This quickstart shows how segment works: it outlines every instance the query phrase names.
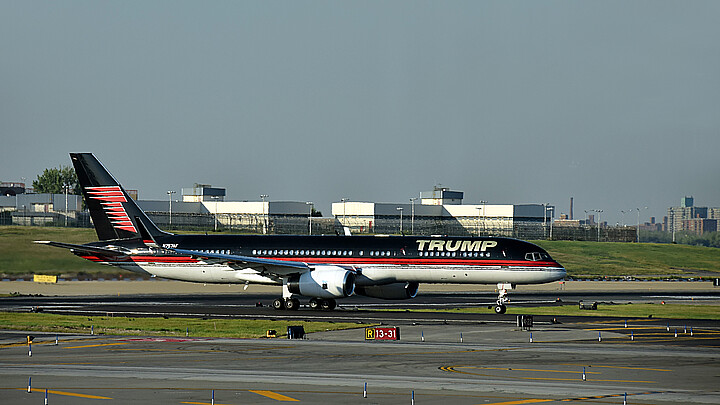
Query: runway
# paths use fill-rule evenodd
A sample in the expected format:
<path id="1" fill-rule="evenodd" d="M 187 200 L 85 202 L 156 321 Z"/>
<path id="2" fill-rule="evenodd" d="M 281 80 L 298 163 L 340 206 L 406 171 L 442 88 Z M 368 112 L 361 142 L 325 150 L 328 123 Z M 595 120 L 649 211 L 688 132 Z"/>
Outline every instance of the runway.
<path id="1" fill-rule="evenodd" d="M 170 339 L 102 336 L 98 337 L 62 335 L 58 346 L 54 345 L 54 335 L 37 336 L 30 358 L 25 344 L 10 345 L 10 341 L 21 342 L 25 334 L 5 332 L 0 335 L 3 344 L 0 371 L 3 398 L 10 403 L 40 403 L 45 389 L 50 389 L 51 404 L 83 403 L 104 398 L 112 403 L 210 403 L 213 389 L 216 404 L 260 403 L 273 404 L 278 402 L 391 404 L 410 403 L 413 390 L 418 404 L 506 404 L 580 402 L 597 403 L 621 403 L 626 391 L 629 403 L 656 404 L 694 403 L 713 404 L 720 401 L 717 385 L 719 349 L 701 346 L 652 344 L 628 340 L 624 334 L 615 332 L 622 325 L 599 323 L 579 328 L 556 325 L 542 326 L 526 332 L 506 324 L 401 326 L 401 342 L 365 342 L 362 329 L 311 334 L 308 340 L 265 339 Z M 703 336 L 717 334 L 717 329 L 698 328 L 694 339 L 702 341 Z M 669 341 L 676 339 L 666 334 L 652 339 Z M 28 378 L 32 378 L 33 393 L 26 393 Z M 597 330 L 603 330 L 604 341 L 596 341 Z M 641 324 L 632 324 L 630 328 L 648 328 Z M 366 382 L 368 398 L 361 396 Z M 680 336 L 679 340 L 690 340 L 690 336 Z M 534 342 L 528 343 L 532 331 Z"/>
<path id="2" fill-rule="evenodd" d="M 261 292 L 169 294 L 165 293 L 147 294 L 96 295 L 26 296 L 0 298 L 0 311 L 28 311 L 38 309 L 46 313 L 92 315 L 130 316 L 136 317 L 147 316 L 312 320 L 347 322 L 357 321 L 408 324 L 419 321 L 441 323 L 503 323 L 516 324 L 516 315 L 476 314 L 446 312 L 438 313 L 437 310 L 467 307 L 490 306 L 494 304 L 497 293 L 490 291 L 462 291 L 463 286 L 456 286 L 454 291 L 433 291 L 425 292 L 410 300 L 388 301 L 358 296 L 338 300 L 338 309 L 331 311 L 316 311 L 308 309 L 306 300 L 298 311 L 278 311 L 271 308 L 270 304 L 277 296 L 273 289 L 267 287 Z M 672 303 L 720 303 L 720 289 L 714 290 L 710 287 L 684 291 L 653 288 L 609 291 L 605 289 L 558 290 L 546 291 L 541 290 L 515 291 L 511 293 L 511 306 L 520 307 L 531 305 L 577 305 L 578 301 L 596 302 L 600 304 L 623 303 L 663 302 Z M 583 322 L 585 317 L 562 317 L 562 322 Z M 536 316 L 536 323 L 549 323 L 553 316 Z M 650 321 L 659 326 L 665 325 L 666 321 L 657 319 Z M 695 321 L 699 327 L 709 322 Z M 114 282 L 120 285 L 130 285 L 134 283 Z"/>
<path id="3" fill-rule="evenodd" d="M 558 403 L 622 404 L 627 392 L 627 404 L 720 404 L 720 323 L 715 321 L 642 319 L 619 320 L 610 318 L 564 317 L 561 324 L 552 324 L 549 317 L 536 317 L 532 330 L 518 329 L 514 316 L 487 314 L 439 314 L 432 312 L 379 311 L 363 298 L 354 298 L 334 312 L 316 312 L 303 308 L 291 313 L 254 305 L 273 299 L 274 293 L 242 294 L 106 296 L 24 297 L 0 298 L 0 307 L 21 310 L 37 304 L 49 312 L 96 311 L 181 314 L 225 317 L 267 317 L 314 320 L 323 317 L 340 320 L 368 321 L 400 327 L 401 341 L 364 341 L 364 329 L 309 334 L 308 340 L 254 339 L 157 338 L 60 334 L 57 347 L 54 334 L 37 333 L 30 357 L 23 332 L 0 331 L 0 394 L 6 403 L 41 403 L 48 388 L 49 404 L 73 404 L 103 401 L 120 404 L 211 404 L 214 391 L 214 404 L 274 404 L 279 402 L 373 404 L 411 403 L 413 392 L 416 404 L 501 404 Z M 425 294 L 413 303 L 423 309 L 492 299 L 492 292 L 436 292 Z M 600 300 L 643 300 L 645 292 L 625 292 L 617 295 L 597 293 Z M 554 300 L 558 292 L 514 294 L 515 301 Z M 704 297 L 712 301 L 712 291 L 706 291 Z M 682 327 L 691 325 L 692 335 Z M 31 377 L 31 393 L 26 392 Z M 367 398 L 362 397 L 367 382 Z"/>

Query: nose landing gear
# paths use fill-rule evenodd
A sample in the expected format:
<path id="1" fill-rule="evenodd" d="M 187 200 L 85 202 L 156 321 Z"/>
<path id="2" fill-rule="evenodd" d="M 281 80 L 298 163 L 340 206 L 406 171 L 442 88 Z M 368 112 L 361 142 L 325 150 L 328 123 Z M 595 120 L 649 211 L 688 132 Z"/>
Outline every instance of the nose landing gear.
<path id="1" fill-rule="evenodd" d="M 515 286 L 513 284 L 505 283 L 497 283 L 498 294 L 498 298 L 495 305 L 494 310 L 496 314 L 504 314 L 506 311 L 506 303 L 509 302 L 508 294 L 508 290 L 512 290 Z"/>

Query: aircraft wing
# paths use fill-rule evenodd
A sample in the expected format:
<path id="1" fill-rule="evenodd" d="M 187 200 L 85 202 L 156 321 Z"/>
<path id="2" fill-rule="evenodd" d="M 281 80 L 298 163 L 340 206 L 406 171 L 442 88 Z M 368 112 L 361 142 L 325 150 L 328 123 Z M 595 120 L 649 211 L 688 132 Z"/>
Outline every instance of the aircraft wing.
<path id="1" fill-rule="evenodd" d="M 216 259 L 229 264 L 235 264 L 240 266 L 252 268 L 260 272 L 264 272 L 271 273 L 278 276 L 282 276 L 310 271 L 311 267 L 307 263 L 281 260 L 267 259 L 236 255 L 232 255 L 209 253 L 191 250 L 179 249 L 171 249 L 176 252 L 185 255 L 189 255 L 197 258 Z"/>
<path id="2" fill-rule="evenodd" d="M 97 247 L 85 245 L 72 244 L 68 243 L 49 241 L 34 241 L 34 243 L 48 245 L 61 248 L 70 249 L 76 251 L 92 253 L 100 254 L 106 256 L 123 256 L 127 254 L 127 253 L 121 251 Z"/>

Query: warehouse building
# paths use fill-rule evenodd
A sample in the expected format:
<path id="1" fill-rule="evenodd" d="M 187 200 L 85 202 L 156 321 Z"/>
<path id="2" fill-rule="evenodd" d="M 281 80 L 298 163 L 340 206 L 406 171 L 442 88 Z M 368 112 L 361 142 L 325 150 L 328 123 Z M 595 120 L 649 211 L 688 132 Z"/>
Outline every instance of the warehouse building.
<path id="1" fill-rule="evenodd" d="M 282 201 L 251 201 L 237 202 L 215 201 L 189 202 L 173 201 L 175 202 L 141 200 L 137 203 L 160 228 L 196 230 L 194 229 L 231 229 L 235 231 L 268 234 L 306 234 L 310 232 L 310 214 L 311 206 L 304 202 Z M 312 218 L 313 224 L 312 234 L 328 233 L 326 222 L 319 218 Z M 334 232 L 332 226 L 330 232 Z"/>
<path id="2" fill-rule="evenodd" d="M 48 225 L 67 226 L 82 226 L 89 225 L 89 216 L 82 211 L 82 196 L 70 194 L 62 194 L 34 193 L 30 194 L 18 193 L 16 194 L 0 196 L 0 224 L 5 225 L 38 226 Z"/>
<path id="3" fill-rule="evenodd" d="M 152 200 L 137 200 L 138 204 L 159 227 L 167 229 L 204 230 L 211 229 L 215 230 L 228 229 L 238 232 L 269 234 L 309 234 L 334 233 L 334 221 L 320 218 L 311 218 L 313 205 L 307 202 L 287 201 L 225 201 L 226 189 L 204 184 L 195 184 L 194 188 L 182 188 L 182 199 L 172 201 L 172 192 L 168 192 L 169 199 L 164 201 Z"/>
<path id="4" fill-rule="evenodd" d="M 401 233 L 427 235 L 437 234 L 452 235 L 470 235 L 474 236 L 485 235 L 519 237 L 541 237 L 548 228 L 554 207 L 546 204 L 461 204 L 465 193 L 437 187 L 432 191 L 420 193 L 419 205 L 416 198 L 410 199 L 410 203 L 384 203 L 341 201 L 332 204 L 332 215 L 344 226 L 349 228 L 354 233 L 367 233 L 396 234 Z"/>

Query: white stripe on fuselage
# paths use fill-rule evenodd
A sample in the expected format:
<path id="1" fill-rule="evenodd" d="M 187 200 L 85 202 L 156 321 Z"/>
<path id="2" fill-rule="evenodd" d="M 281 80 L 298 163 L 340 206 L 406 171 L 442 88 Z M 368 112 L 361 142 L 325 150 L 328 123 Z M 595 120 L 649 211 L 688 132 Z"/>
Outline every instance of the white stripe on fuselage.
<path id="1" fill-rule="evenodd" d="M 432 265 L 407 265 L 377 264 L 357 265 L 352 266 L 358 270 L 357 285 L 373 285 L 407 281 L 425 283 L 493 284 L 498 283 L 529 284 L 540 284 L 562 279 L 565 275 L 564 269 L 559 267 L 502 266 Z M 248 282 L 256 284 L 281 284 L 281 279 L 265 276 L 252 268 L 238 269 L 222 264 L 200 263 L 139 263 L 131 264 L 124 263 L 108 263 L 136 272 L 147 273 L 164 278 L 184 281 L 210 283 L 243 283 Z M 326 265 L 320 264 L 310 267 L 321 267 Z"/>

